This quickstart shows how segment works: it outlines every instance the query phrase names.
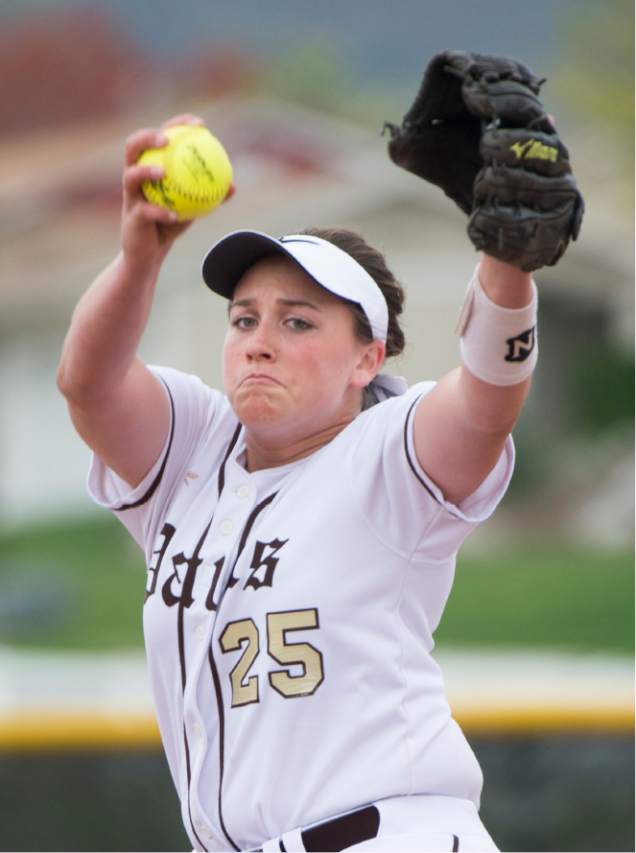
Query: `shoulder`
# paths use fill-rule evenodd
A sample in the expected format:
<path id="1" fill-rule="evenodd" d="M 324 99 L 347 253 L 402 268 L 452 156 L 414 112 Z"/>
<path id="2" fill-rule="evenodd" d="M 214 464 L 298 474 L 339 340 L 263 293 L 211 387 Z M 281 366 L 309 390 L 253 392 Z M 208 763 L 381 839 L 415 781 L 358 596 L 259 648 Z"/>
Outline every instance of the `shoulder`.
<path id="1" fill-rule="evenodd" d="M 390 446 L 398 450 L 405 447 L 406 435 L 418 402 L 437 384 L 432 381 L 421 381 L 409 387 L 403 392 L 387 398 L 362 411 L 337 437 L 332 443 L 334 452 L 352 455 L 358 461 L 363 458 L 368 462 L 377 453 L 381 452 L 381 448 Z"/>
<path id="2" fill-rule="evenodd" d="M 148 367 L 164 383 L 171 405 L 171 417 L 170 438 L 164 455 L 170 473 L 178 480 L 184 467 L 189 469 L 195 462 L 209 473 L 209 467 L 222 455 L 237 430 L 238 421 L 226 395 L 219 390 L 209 386 L 198 376 L 169 367 L 153 365 Z"/>
<path id="3" fill-rule="evenodd" d="M 230 409 L 229 402 L 222 392 L 207 385 L 199 376 L 170 367 L 159 365 L 148 365 L 148 369 L 160 379 L 166 389 L 173 408 L 173 416 L 178 412 L 189 419 L 195 417 L 199 422 L 199 427 L 207 419 L 216 419 Z"/>
<path id="4" fill-rule="evenodd" d="M 188 390 L 192 393 L 211 398 L 219 397 L 223 397 L 221 392 L 207 385 L 198 375 L 185 372 L 175 368 L 162 365 L 150 364 L 146 366 L 154 375 L 158 377 L 169 390 L 176 392 Z"/>
<path id="5" fill-rule="evenodd" d="M 436 381 L 420 381 L 408 387 L 403 393 L 392 396 L 378 403 L 363 411 L 356 419 L 361 429 L 372 427 L 380 428 L 384 425 L 395 425 L 398 419 L 404 425 L 404 420 L 415 407 L 418 402 L 435 387 Z"/>

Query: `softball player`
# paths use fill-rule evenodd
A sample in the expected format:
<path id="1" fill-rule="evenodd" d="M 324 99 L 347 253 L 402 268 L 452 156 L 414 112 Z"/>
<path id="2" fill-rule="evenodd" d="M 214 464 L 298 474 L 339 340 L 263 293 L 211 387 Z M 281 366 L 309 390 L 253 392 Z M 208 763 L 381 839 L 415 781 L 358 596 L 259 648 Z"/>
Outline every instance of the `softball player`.
<path id="1" fill-rule="evenodd" d="M 530 275 L 484 254 L 471 283 L 462 322 L 461 366 L 438 382 L 403 383 L 379 372 L 386 356 L 401 351 L 402 292 L 378 253 L 352 232 L 311 230 L 278 238 L 251 231 L 233 232 L 211 248 L 202 265 L 207 286 L 229 301 L 229 323 L 223 349 L 224 393 L 170 367 L 147 366 L 136 356 L 163 258 L 184 226 L 144 200 L 140 188 L 150 172 L 135 163 L 141 150 L 162 144 L 160 131 L 135 133 L 127 142 L 121 253 L 78 302 L 64 347 L 57 378 L 78 432 L 94 451 L 88 485 L 93 500 L 114 512 L 144 551 L 148 570 L 142 621 L 161 736 L 190 839 L 195 850 L 496 850 L 478 815 L 481 770 L 446 701 L 442 674 L 432 655 L 433 637 L 451 588 L 457 550 L 471 530 L 492 513 L 510 481 L 514 456 L 510 433 L 527 393 L 536 356 L 536 293 Z"/>

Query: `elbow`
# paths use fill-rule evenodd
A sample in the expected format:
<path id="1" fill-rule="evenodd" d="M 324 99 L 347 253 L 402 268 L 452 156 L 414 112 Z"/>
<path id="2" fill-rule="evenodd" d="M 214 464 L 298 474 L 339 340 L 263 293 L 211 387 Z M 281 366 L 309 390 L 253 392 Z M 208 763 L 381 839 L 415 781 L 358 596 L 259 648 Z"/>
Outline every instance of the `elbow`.
<path id="1" fill-rule="evenodd" d="M 56 385 L 59 392 L 68 399 L 70 392 L 70 372 L 69 359 L 70 355 L 69 350 L 69 336 L 67 335 L 62 347 L 56 372 Z"/>
<path id="2" fill-rule="evenodd" d="M 70 367 L 67 347 L 65 346 L 62 351 L 56 372 L 56 385 L 58 390 L 65 398 L 70 399 L 74 394 L 73 384 Z"/>
<path id="3" fill-rule="evenodd" d="M 94 387 L 86 383 L 79 382 L 69 377 L 67 371 L 60 365 L 56 374 L 56 383 L 58 390 L 68 403 L 75 406 L 85 406 L 91 403 L 96 395 Z"/>
<path id="4" fill-rule="evenodd" d="M 57 367 L 56 376 L 56 386 L 61 395 L 69 402 L 77 402 L 85 397 L 87 389 L 82 387 L 82 384 L 72 377 L 68 364 L 63 357 Z"/>
<path id="5" fill-rule="evenodd" d="M 91 362 L 89 357 L 80 349 L 76 347 L 74 342 L 69 340 L 68 335 L 63 346 L 56 372 L 56 385 L 59 392 L 70 403 L 82 403 L 90 394 L 94 393 L 96 383 L 94 373 L 90 368 Z"/>
<path id="6" fill-rule="evenodd" d="M 58 365 L 56 373 L 56 385 L 58 390 L 64 397 L 68 397 L 69 391 L 69 383 L 68 383 L 66 371 L 63 359 L 61 359 Z"/>

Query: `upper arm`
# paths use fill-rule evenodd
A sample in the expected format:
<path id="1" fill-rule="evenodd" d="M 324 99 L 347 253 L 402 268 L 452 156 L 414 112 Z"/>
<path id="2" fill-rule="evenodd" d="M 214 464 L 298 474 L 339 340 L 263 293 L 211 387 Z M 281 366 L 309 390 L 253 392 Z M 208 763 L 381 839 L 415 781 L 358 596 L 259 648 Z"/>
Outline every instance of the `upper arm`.
<path id="1" fill-rule="evenodd" d="M 475 492 L 497 463 L 529 389 L 529 380 L 514 386 L 494 386 L 477 379 L 463 366 L 448 374 L 427 394 L 419 402 L 414 416 L 413 435 L 415 452 L 420 466 L 442 491 L 446 500 L 456 505 Z"/>
<path id="2" fill-rule="evenodd" d="M 67 397 L 70 415 L 76 430 L 89 447 L 118 475 L 133 487 L 138 485 L 156 461 L 166 441 L 170 427 L 170 404 L 168 394 L 161 381 L 139 359 L 135 359 L 124 379 L 118 386 L 89 399 L 75 400 Z"/>

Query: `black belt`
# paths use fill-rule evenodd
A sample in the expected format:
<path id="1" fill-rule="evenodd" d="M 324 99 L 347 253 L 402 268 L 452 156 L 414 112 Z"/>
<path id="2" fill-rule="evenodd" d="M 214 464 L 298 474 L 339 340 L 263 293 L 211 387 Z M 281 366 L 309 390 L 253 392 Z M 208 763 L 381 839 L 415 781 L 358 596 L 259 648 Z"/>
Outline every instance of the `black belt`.
<path id="1" fill-rule="evenodd" d="M 376 837 L 378 833 L 380 821 L 380 815 L 376 806 L 369 806 L 350 813 L 321 823 L 301 831 L 301 837 L 305 851 L 322 851 L 326 853 L 333 851 L 341 851 L 351 846 Z M 286 851 L 283 841 L 279 840 L 279 847 L 281 851 Z"/>

